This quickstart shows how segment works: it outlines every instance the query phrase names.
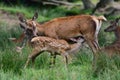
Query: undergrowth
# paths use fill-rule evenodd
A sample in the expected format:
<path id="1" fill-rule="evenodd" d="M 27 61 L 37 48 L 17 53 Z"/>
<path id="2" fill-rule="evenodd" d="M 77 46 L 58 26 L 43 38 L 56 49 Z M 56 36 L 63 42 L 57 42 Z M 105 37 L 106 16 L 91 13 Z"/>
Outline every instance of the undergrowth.
<path id="1" fill-rule="evenodd" d="M 0 24 L 0 65 L 0 80 L 120 80 L 120 61 L 118 56 L 111 59 L 103 55 L 99 57 L 97 64 L 97 69 L 95 73 L 93 69 L 92 68 L 92 62 L 93 56 L 92 51 L 88 48 L 84 47 L 84 48 L 80 50 L 80 52 L 76 54 L 73 58 L 73 59 L 68 66 L 68 68 L 66 68 L 62 60 L 62 57 L 58 56 L 57 57 L 56 64 L 53 68 L 49 68 L 50 56 L 48 52 L 45 52 L 39 56 L 37 58 L 35 62 L 35 67 L 32 67 L 32 66 L 31 62 L 25 70 L 24 67 L 24 66 L 28 56 L 31 52 L 32 50 L 33 49 L 27 46 L 23 49 L 23 53 L 22 54 L 18 53 L 15 51 L 15 47 L 19 45 L 19 43 L 17 44 L 14 43 L 9 40 L 8 38 L 12 37 L 16 37 L 17 39 L 21 33 L 21 28 L 20 30 L 17 26 L 16 28 L 14 27 L 9 30 L 7 28 L 7 24 L 3 26 L 1 22 Z M 38 21 L 44 21 L 49 20 L 53 18 L 66 15 L 67 14 L 63 12 L 66 11 L 61 7 L 53 9 L 40 9 L 38 10 L 40 15 Z M 16 14 L 16 12 L 24 13 L 27 18 L 31 18 L 33 15 L 36 9 L 31 7 L 27 7 L 27 8 L 22 6 L 20 7 L 8 7 L 1 4 L 0 7 L 0 9 L 10 12 L 12 14 Z M 99 38 L 99 42 L 101 47 L 108 45 L 113 42 L 114 38 L 114 35 L 111 33 L 105 33 L 103 30 L 109 25 L 105 23 L 102 23 L 105 25 L 103 25 L 98 38 Z"/>

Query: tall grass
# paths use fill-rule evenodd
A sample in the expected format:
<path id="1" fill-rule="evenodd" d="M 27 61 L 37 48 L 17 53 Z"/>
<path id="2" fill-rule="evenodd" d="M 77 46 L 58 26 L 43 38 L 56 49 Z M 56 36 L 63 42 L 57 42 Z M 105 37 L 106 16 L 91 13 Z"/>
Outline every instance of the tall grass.
<path id="1" fill-rule="evenodd" d="M 50 54 L 46 52 L 39 56 L 38 57 L 35 62 L 35 67 L 32 68 L 32 64 L 30 63 L 26 69 L 23 68 L 29 54 L 31 53 L 32 49 L 28 47 L 25 47 L 22 54 L 15 52 L 15 44 L 6 39 L 16 34 L 17 37 L 20 34 L 19 29 L 16 31 L 15 31 L 11 29 L 10 31 L 6 31 L 2 30 L 1 31 L 0 33 L 2 38 L 0 38 L 0 44 L 2 44 L 0 51 L 0 80 L 37 80 L 119 80 L 120 78 L 120 59 L 115 57 L 114 59 L 105 58 L 105 56 L 101 57 L 98 62 L 97 67 L 98 67 L 98 71 L 96 74 L 96 76 L 94 76 L 94 71 L 92 71 L 92 54 L 91 50 L 87 48 L 83 48 L 80 52 L 76 54 L 72 61 L 68 66 L 68 69 L 66 69 L 62 60 L 62 57 L 58 56 L 57 57 L 56 64 L 53 68 L 49 68 L 49 64 L 50 60 L 49 57 L 51 57 L 47 54 Z M 17 32 L 18 30 L 18 33 L 15 32 Z"/>
<path id="2" fill-rule="evenodd" d="M 21 5 L 20 7 L 20 5 L 18 6 L 16 5 L 15 7 L 14 5 L 10 7 L 11 6 L 5 6 L 5 4 L 0 4 L 0 10 L 3 10 L 8 12 L 12 14 L 20 13 L 24 14 L 27 18 L 31 18 L 33 16 L 34 12 L 38 11 L 39 15 L 38 21 L 45 21 L 49 20 L 53 18 L 65 16 L 65 15 L 68 11 L 69 14 L 69 12 L 73 12 L 77 14 L 78 14 L 80 10 L 78 9 L 76 10 L 72 9 L 74 10 L 69 10 L 63 7 L 58 7 L 52 8 L 48 7 L 47 9 L 45 8 L 38 7 L 40 8 L 32 7 L 26 7 Z"/>
<path id="3" fill-rule="evenodd" d="M 35 62 L 35 67 L 32 68 L 32 64 L 30 63 L 26 69 L 23 68 L 29 54 L 30 54 L 32 50 L 33 49 L 27 46 L 23 49 L 23 53 L 21 54 L 17 53 L 15 50 L 15 46 L 20 45 L 18 44 L 13 43 L 7 39 L 10 37 L 17 37 L 20 35 L 21 31 L 21 29 L 17 28 L 15 30 L 15 27 L 8 30 L 7 28 L 7 24 L 3 25 L 4 24 L 0 23 L 0 65 L 0 80 L 120 80 L 120 58 L 115 57 L 111 59 L 107 58 L 107 57 L 102 55 L 98 60 L 97 65 L 97 69 L 96 74 L 92 69 L 92 60 L 93 58 L 91 50 L 89 48 L 85 48 L 81 49 L 79 53 L 76 54 L 73 58 L 72 62 L 69 64 L 67 70 L 62 60 L 62 57 L 58 56 L 57 57 L 56 64 L 53 68 L 49 68 L 49 66 L 50 58 L 49 53 L 45 52 L 39 56 L 37 58 Z M 60 8 L 61 9 L 49 10 L 50 9 L 46 10 L 39 11 L 40 16 L 39 19 L 41 21 L 47 20 L 54 17 L 62 16 L 65 14 L 61 11 L 58 10 L 62 9 Z M 99 38 L 99 42 L 101 46 L 109 45 L 110 41 L 107 40 L 111 40 L 111 43 L 114 38 L 114 36 L 111 36 L 111 33 L 104 33 L 103 30 L 107 25 L 105 22 L 100 32 Z M 23 8 L 19 9 L 19 7 L 7 7 L 2 5 L 1 9 L 11 12 L 16 13 L 16 11 L 24 13 L 25 15 L 27 14 L 26 18 L 27 17 L 29 18 L 33 15 L 34 11 L 33 9 L 29 8 Z M 56 13 L 55 12 L 55 11 L 59 11 Z"/>

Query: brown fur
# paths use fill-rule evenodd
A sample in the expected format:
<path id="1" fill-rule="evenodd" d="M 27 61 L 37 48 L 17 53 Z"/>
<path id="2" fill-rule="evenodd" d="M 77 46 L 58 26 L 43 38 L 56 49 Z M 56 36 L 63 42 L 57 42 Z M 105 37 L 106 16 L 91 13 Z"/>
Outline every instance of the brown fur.
<path id="1" fill-rule="evenodd" d="M 33 26 L 37 28 L 37 34 L 42 36 L 46 36 L 57 39 L 67 39 L 75 37 L 82 36 L 88 44 L 92 50 L 94 54 L 93 67 L 96 63 L 97 57 L 98 56 L 97 51 L 100 49 L 99 46 L 97 37 L 101 26 L 100 24 L 102 20 L 106 20 L 105 18 L 100 16 L 100 17 L 93 16 L 87 15 L 70 16 L 68 17 L 56 18 L 45 23 L 40 25 L 40 24 L 34 21 L 38 16 L 36 13 L 35 15 L 37 15 L 37 17 L 35 16 L 31 19 L 33 20 L 28 20 L 25 22 L 23 21 L 26 21 L 22 19 L 22 17 L 19 18 L 21 22 L 22 23 L 26 23 L 24 24 L 28 27 L 32 27 Z"/>
<path id="2" fill-rule="evenodd" d="M 37 27 L 36 25 L 38 32 L 38 34 L 43 35 L 57 39 L 68 39 L 72 37 L 83 36 L 86 41 L 92 50 L 94 54 L 93 67 L 96 63 L 97 57 L 97 54 L 98 56 L 97 51 L 101 49 L 100 48 L 98 42 L 97 35 L 99 34 L 95 34 L 96 32 L 96 27 L 97 29 L 96 22 L 93 20 L 98 20 L 98 22 L 106 19 L 102 18 L 96 17 L 95 16 L 85 15 L 79 15 L 77 16 L 73 16 L 61 18 L 57 18 L 45 23 L 41 25 L 40 25 L 36 23 Z"/>
<path id="3" fill-rule="evenodd" d="M 58 38 L 61 39 L 59 38 L 63 39 L 67 39 L 73 37 L 79 36 L 82 35 L 82 37 L 85 33 L 85 37 L 86 36 L 90 38 L 92 36 L 94 36 L 96 27 L 95 21 L 94 23 L 93 18 L 95 18 L 101 20 L 106 20 L 100 16 L 101 17 L 97 17 L 88 15 L 79 15 L 77 16 L 72 16 L 68 17 L 56 18 L 47 22 L 43 24 L 40 24 L 36 22 L 35 21 L 38 32 L 39 35 L 44 35 L 58 39 Z M 32 27 L 33 23 L 32 25 L 32 20 L 27 20 L 27 23 L 29 27 Z"/>
<path id="4" fill-rule="evenodd" d="M 79 16 L 74 16 L 59 18 L 54 19 L 41 25 L 40 25 L 36 23 L 38 25 L 36 26 L 38 30 L 38 34 L 41 33 L 39 34 L 43 34 L 50 37 L 58 39 L 58 38 L 61 39 L 59 38 L 63 39 L 67 39 L 73 37 L 80 36 L 84 36 L 82 35 L 89 37 L 94 36 L 96 28 L 96 25 L 94 21 L 93 22 L 93 17 L 95 16 L 85 15 L 77 15 Z M 94 17 L 97 19 L 100 19 L 96 17 Z"/>
<path id="5" fill-rule="evenodd" d="M 103 49 L 102 47 L 102 51 L 106 52 L 110 57 L 111 57 L 116 54 L 120 55 L 120 26 L 118 25 L 119 19 L 118 17 L 116 20 L 112 22 L 110 26 L 105 29 L 106 32 L 114 32 L 116 39 L 111 45 L 107 46 L 106 45 Z"/>
<path id="6" fill-rule="evenodd" d="M 22 17 L 19 18 L 21 22 L 22 23 L 23 23 L 28 27 L 32 27 L 34 22 L 35 25 L 34 25 L 37 29 L 37 34 L 42 36 L 46 36 L 57 39 L 67 39 L 80 36 L 84 37 L 85 40 L 88 44 L 92 50 L 94 54 L 94 64 L 97 58 L 96 59 L 97 54 L 98 56 L 97 51 L 100 49 L 99 46 L 97 37 L 100 29 L 101 25 L 100 26 L 101 21 L 106 20 L 105 17 L 100 17 L 102 16 L 98 17 L 89 15 L 76 15 L 78 16 L 73 16 L 58 18 L 56 18 L 45 23 L 40 25 L 40 24 L 35 21 L 32 19 L 33 20 L 28 20 L 25 22 L 24 22 L 25 20 L 22 20 Z M 36 20 L 36 17 L 35 18 Z"/>
<path id="7" fill-rule="evenodd" d="M 12 42 L 18 43 L 22 42 L 25 36 L 25 34 L 23 32 L 18 39 L 14 38 L 9 38 L 9 40 L 14 41 Z"/>
<path id="8" fill-rule="evenodd" d="M 68 44 L 65 40 L 57 40 L 52 38 L 46 37 L 36 37 L 31 40 L 32 47 L 33 45 L 33 50 L 31 54 L 29 56 L 27 61 L 25 65 L 25 68 L 27 66 L 31 58 L 33 63 L 34 63 L 35 58 L 39 55 L 44 51 L 49 51 L 53 57 L 56 58 L 57 53 L 58 54 L 62 56 L 63 56 L 64 60 L 67 65 L 68 61 L 69 54 L 73 52 L 77 49 L 80 48 L 80 47 L 82 43 L 82 41 L 78 40 L 77 42 L 79 43 L 71 44 L 72 45 Z M 55 64 L 55 60 L 54 58 L 52 63 L 53 64 Z M 74 48 L 75 50 L 73 50 Z"/>

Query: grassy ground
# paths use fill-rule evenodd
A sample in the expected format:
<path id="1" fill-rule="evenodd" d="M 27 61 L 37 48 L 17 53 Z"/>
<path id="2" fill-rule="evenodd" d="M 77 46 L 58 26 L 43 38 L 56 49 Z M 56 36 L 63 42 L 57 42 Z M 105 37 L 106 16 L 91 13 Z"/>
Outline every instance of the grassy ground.
<path id="1" fill-rule="evenodd" d="M 31 48 L 27 47 L 24 49 L 22 54 L 15 52 L 15 46 L 20 44 L 15 44 L 8 40 L 9 37 L 17 37 L 20 35 L 21 31 L 22 30 L 17 27 L 19 26 L 13 26 L 12 28 L 8 29 L 8 25 L 5 23 L 0 23 L 0 66 L 0 80 L 120 80 L 120 59 L 119 57 L 115 57 L 112 59 L 110 59 L 104 56 L 100 57 L 97 65 L 98 71 L 99 72 L 94 73 L 91 66 L 92 62 L 92 53 L 90 49 L 86 48 L 81 49 L 79 53 L 77 53 L 72 61 L 68 66 L 68 69 L 66 69 L 63 62 L 61 57 L 59 55 L 57 58 L 55 67 L 51 68 L 49 68 L 49 56 L 47 52 L 41 55 L 37 58 L 35 63 L 35 67 L 33 69 L 31 64 L 25 69 L 23 68 L 28 55 L 31 51 Z M 54 17 L 65 16 L 65 10 L 62 8 L 56 8 L 54 9 L 40 9 L 39 12 L 39 17 L 38 21 L 45 21 L 54 18 Z M 9 7 L 2 5 L 0 5 L 0 9 L 7 11 L 10 13 L 14 14 L 17 12 L 21 12 L 25 14 L 27 18 L 30 18 L 33 14 L 35 10 L 36 9 L 34 9 L 30 7 L 17 7 L 17 6 L 13 8 L 14 7 Z M 114 37 L 112 33 L 104 33 L 103 30 L 109 24 L 103 23 L 102 29 L 101 29 L 99 37 L 100 47 L 105 46 L 112 42 L 114 39 Z M 82 13 L 86 13 L 86 10 L 85 12 Z"/>

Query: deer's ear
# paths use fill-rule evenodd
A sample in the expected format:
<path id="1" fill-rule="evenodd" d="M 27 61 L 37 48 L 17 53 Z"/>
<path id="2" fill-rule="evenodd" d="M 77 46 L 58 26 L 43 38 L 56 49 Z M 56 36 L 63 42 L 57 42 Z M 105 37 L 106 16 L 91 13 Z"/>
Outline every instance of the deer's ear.
<path id="1" fill-rule="evenodd" d="M 21 22 L 25 23 L 26 21 L 26 20 L 23 16 L 19 16 L 19 18 L 20 22 Z"/>
<path id="2" fill-rule="evenodd" d="M 38 14 L 37 10 L 34 14 L 34 15 L 32 19 L 32 20 L 36 20 L 38 18 Z"/>

